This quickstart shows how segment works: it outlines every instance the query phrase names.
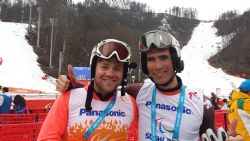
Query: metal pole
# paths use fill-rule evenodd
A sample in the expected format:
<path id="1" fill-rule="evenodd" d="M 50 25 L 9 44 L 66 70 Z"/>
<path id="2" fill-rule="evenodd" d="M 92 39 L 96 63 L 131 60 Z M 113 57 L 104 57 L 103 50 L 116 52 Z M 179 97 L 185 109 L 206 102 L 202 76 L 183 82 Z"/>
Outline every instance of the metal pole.
<path id="1" fill-rule="evenodd" d="M 41 19 L 41 7 L 39 7 L 37 8 L 39 15 L 38 21 L 38 25 L 37 38 L 36 47 L 39 47 L 40 33 Z"/>
<path id="2" fill-rule="evenodd" d="M 63 51 L 60 51 L 59 63 L 59 67 L 58 78 L 61 73 L 62 68 L 64 59 L 64 51 L 66 46 L 66 42 L 64 38 L 63 47 Z"/>
<path id="3" fill-rule="evenodd" d="M 60 76 L 61 72 L 62 65 L 62 61 L 63 57 L 62 59 L 63 54 L 61 50 L 60 52 L 59 59 L 59 65 L 58 78 Z"/>
<path id="4" fill-rule="evenodd" d="M 139 63 L 138 76 L 138 82 L 141 82 L 141 52 L 139 50 Z"/>
<path id="5" fill-rule="evenodd" d="M 21 23 L 23 23 L 23 18 L 25 5 L 25 0 L 23 0 L 22 3 L 22 11 L 21 9 L 22 16 Z"/>
<path id="6" fill-rule="evenodd" d="M 50 57 L 49 68 L 53 67 L 52 66 L 52 57 L 53 43 L 53 30 L 54 22 L 54 18 L 50 18 L 50 22 L 52 26 L 51 37 L 51 42 L 50 53 Z"/>
<path id="7" fill-rule="evenodd" d="M 135 76 L 133 76 L 135 75 L 131 76 L 132 80 L 133 85 L 135 82 Z"/>
<path id="8" fill-rule="evenodd" d="M 21 13 L 22 14 L 21 19 L 21 23 L 23 23 L 23 18 L 24 10 L 22 10 Z"/>
<path id="9" fill-rule="evenodd" d="M 29 25 L 28 29 L 31 30 L 31 26 L 32 12 L 32 4 L 30 0 L 29 2 L 30 9 L 29 18 Z"/>

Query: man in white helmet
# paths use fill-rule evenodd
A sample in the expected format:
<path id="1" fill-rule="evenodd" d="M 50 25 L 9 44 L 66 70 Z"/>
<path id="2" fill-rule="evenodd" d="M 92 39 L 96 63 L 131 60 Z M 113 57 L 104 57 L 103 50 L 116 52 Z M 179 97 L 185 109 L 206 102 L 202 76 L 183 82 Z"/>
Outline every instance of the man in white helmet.
<path id="1" fill-rule="evenodd" d="M 108 39 L 102 41 L 93 48 L 90 59 L 91 73 L 91 84 L 82 88 L 73 89 L 65 93 L 60 95 L 58 99 L 54 103 L 44 122 L 38 137 L 38 141 L 55 140 L 62 140 L 68 141 L 76 140 L 74 141 L 85 140 L 120 140 L 124 141 L 129 140 L 137 140 L 137 132 L 138 112 L 135 99 L 124 92 L 124 85 L 126 84 L 126 80 L 129 62 L 131 57 L 130 47 L 124 42 L 113 39 Z M 121 91 L 117 92 L 116 88 L 121 85 L 122 86 Z M 131 133 L 134 136 L 130 136 Z"/>
<path id="2" fill-rule="evenodd" d="M 180 77 L 175 74 L 180 73 L 184 68 L 184 64 L 181 59 L 180 46 L 177 40 L 170 34 L 164 31 L 158 30 L 154 30 L 148 32 L 141 36 L 139 43 L 139 49 L 141 53 L 141 62 L 142 70 L 151 80 L 150 82 L 146 82 L 143 84 L 136 84 L 130 85 L 125 88 L 128 93 L 132 94 L 136 98 L 139 114 L 139 124 L 138 129 L 139 141 L 145 141 L 149 140 L 158 141 L 158 140 L 171 141 L 175 140 L 182 141 L 199 141 L 203 133 L 206 133 L 206 129 L 213 129 L 208 131 L 213 131 L 214 127 L 214 114 L 213 107 L 208 107 L 204 105 L 208 99 L 205 98 L 201 89 L 189 88 L 185 86 Z M 61 75 L 57 83 L 57 90 L 61 91 L 67 89 L 70 81 L 64 76 Z M 69 72 L 69 74 L 73 87 L 79 87 L 81 84 L 75 80 L 73 74 Z M 230 137 L 229 141 L 234 137 Z"/>
<path id="3" fill-rule="evenodd" d="M 140 39 L 139 44 L 139 48 L 141 52 L 142 71 L 150 78 L 152 82 L 144 83 L 138 92 L 136 99 L 139 112 L 139 140 L 184 140 L 195 141 L 199 140 L 200 134 L 208 128 L 213 128 L 213 112 L 212 107 L 204 108 L 203 104 L 204 100 L 202 90 L 198 89 L 187 88 L 182 82 L 181 78 L 175 74 L 180 72 L 185 68 L 182 59 L 181 61 L 180 47 L 179 43 L 172 35 L 160 30 L 155 30 L 145 33 Z M 140 121 L 147 121 L 146 120 L 151 122 L 144 124 Z"/>

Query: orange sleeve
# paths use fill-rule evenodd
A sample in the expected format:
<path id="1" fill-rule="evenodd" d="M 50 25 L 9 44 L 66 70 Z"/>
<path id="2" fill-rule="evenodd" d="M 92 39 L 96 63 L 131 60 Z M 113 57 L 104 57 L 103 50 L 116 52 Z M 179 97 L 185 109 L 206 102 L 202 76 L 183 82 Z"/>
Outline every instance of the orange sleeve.
<path id="1" fill-rule="evenodd" d="M 129 136 L 128 141 L 138 141 L 138 110 L 137 105 L 135 100 L 131 95 L 130 97 L 133 105 L 134 113 L 134 118 L 129 128 Z"/>
<path id="2" fill-rule="evenodd" d="M 67 129 L 68 119 L 69 103 L 70 91 L 67 92 L 63 94 L 59 94 L 61 95 L 57 98 L 48 114 L 43 124 L 39 134 L 38 137 L 37 141 L 48 141 L 62 140 L 65 133 Z"/>

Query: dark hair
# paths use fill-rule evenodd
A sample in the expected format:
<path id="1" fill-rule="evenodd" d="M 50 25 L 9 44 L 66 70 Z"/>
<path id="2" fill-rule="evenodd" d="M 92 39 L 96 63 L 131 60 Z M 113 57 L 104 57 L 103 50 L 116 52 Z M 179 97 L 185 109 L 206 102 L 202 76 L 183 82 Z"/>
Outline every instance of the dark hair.
<path id="1" fill-rule="evenodd" d="M 7 87 L 3 87 L 3 92 L 9 92 L 9 88 Z"/>
<path id="2" fill-rule="evenodd" d="M 224 104 L 225 103 L 229 101 L 227 99 L 223 99 Z"/>
<path id="3" fill-rule="evenodd" d="M 25 107 L 26 106 L 26 102 L 23 96 L 19 95 L 16 95 L 14 98 L 14 104 L 16 105 L 20 105 Z"/>

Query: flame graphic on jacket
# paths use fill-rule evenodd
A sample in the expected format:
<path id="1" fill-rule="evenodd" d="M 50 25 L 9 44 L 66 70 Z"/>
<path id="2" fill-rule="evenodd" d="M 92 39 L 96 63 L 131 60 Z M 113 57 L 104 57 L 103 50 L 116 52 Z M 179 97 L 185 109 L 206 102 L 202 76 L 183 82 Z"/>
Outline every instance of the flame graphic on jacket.
<path id="1" fill-rule="evenodd" d="M 93 132 L 89 137 L 90 138 L 86 139 L 83 137 L 88 128 L 92 125 L 94 121 L 91 118 L 90 120 L 78 125 L 71 126 L 67 132 L 67 133 L 64 140 L 67 141 L 101 141 L 108 138 L 109 141 L 124 141 L 128 140 L 128 133 L 129 125 L 123 124 L 121 124 L 121 122 L 116 120 L 107 122 L 108 121 L 103 120 L 100 124 Z"/>

